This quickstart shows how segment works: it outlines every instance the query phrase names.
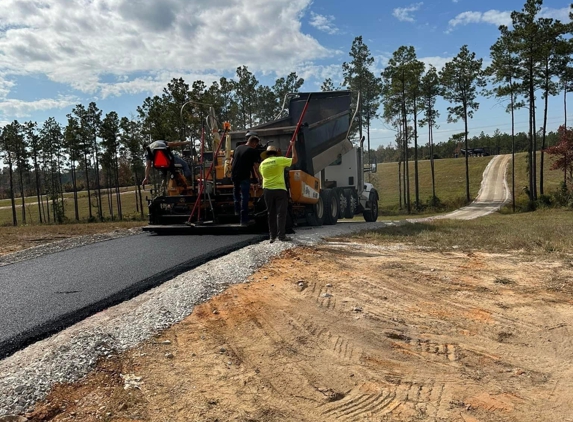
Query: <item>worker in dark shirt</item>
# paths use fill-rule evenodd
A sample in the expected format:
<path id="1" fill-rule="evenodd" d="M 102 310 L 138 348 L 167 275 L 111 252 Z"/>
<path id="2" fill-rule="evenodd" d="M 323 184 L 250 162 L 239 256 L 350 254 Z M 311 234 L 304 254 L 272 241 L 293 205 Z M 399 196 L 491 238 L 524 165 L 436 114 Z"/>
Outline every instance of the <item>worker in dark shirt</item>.
<path id="1" fill-rule="evenodd" d="M 247 140 L 246 144 L 238 146 L 234 151 L 232 162 L 231 177 L 233 184 L 233 190 L 235 214 L 240 216 L 240 222 L 241 226 L 247 226 L 249 219 L 249 211 L 248 206 L 250 197 L 251 171 L 254 170 L 256 177 L 260 182 L 261 178 L 258 168 L 260 160 L 260 154 L 257 149 L 260 140 L 257 135 L 252 135 Z"/>

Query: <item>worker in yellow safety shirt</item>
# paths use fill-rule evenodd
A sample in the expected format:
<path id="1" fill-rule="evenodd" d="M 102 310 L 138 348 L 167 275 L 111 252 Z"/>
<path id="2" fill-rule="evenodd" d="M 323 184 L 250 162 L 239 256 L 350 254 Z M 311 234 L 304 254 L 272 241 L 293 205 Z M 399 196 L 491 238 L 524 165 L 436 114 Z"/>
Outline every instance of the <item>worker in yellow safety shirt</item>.
<path id="1" fill-rule="evenodd" d="M 277 238 L 281 241 L 289 241 L 285 234 L 288 204 L 288 196 L 284 173 L 285 168 L 297 163 L 298 159 L 294 141 L 291 141 L 292 154 L 292 158 L 288 158 L 280 156 L 276 147 L 272 146 L 268 146 L 266 151 L 261 154 L 262 162 L 259 167 L 263 180 L 263 185 L 264 199 L 267 207 L 270 242 L 273 243 Z"/>

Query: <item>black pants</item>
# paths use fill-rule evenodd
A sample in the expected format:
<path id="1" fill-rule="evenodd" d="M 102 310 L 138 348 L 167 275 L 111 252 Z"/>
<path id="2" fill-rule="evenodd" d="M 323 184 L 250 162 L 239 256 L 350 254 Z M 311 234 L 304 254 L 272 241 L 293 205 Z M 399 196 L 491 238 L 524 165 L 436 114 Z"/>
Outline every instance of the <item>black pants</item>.
<path id="1" fill-rule="evenodd" d="M 278 189 L 274 190 L 268 189 L 264 189 L 264 197 L 267 208 L 268 216 L 269 233 L 271 239 L 285 239 L 285 234 L 288 204 L 288 194 L 286 190 Z"/>

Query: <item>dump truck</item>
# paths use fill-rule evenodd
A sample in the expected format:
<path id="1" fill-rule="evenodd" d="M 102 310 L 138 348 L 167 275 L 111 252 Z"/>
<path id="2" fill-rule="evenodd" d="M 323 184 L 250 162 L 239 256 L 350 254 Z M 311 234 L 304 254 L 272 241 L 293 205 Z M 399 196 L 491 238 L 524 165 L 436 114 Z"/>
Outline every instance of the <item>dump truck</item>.
<path id="1" fill-rule="evenodd" d="M 261 154 L 269 144 L 275 146 L 282 155 L 290 156 L 289 146 L 291 139 L 295 139 L 294 147 L 298 155 L 298 162 L 285 172 L 289 198 L 288 225 L 306 224 L 312 226 L 336 224 L 340 218 L 351 219 L 360 214 L 368 221 L 377 221 L 379 195 L 373 185 L 365 182 L 364 172 L 375 171 L 375 167 L 365 166 L 363 162 L 363 138 L 353 142 L 350 138 L 358 107 L 351 108 L 352 91 L 334 91 L 290 94 L 284 101 L 283 112 L 272 121 L 245 130 L 231 131 L 229 125 L 225 123 L 221 131 L 212 112 L 208 126 L 213 134 L 213 146 L 210 151 L 206 151 L 204 141 L 193 154 L 186 154 L 193 176 L 185 181 L 169 150 L 154 152 L 153 167 L 163 172 L 163 183 L 157 194 L 148 199 L 149 223 L 143 230 L 153 232 L 181 232 L 186 230 L 197 233 L 216 228 L 221 232 L 244 231 L 254 230 L 253 226 L 239 227 L 239 217 L 234 213 L 233 186 L 230 176 L 233 149 L 246 142 L 246 135 L 255 131 L 260 140 L 259 146 Z M 263 191 L 254 177 L 251 186 L 249 207 L 250 219 L 261 227 L 266 227 L 266 208 L 263 197 Z"/>

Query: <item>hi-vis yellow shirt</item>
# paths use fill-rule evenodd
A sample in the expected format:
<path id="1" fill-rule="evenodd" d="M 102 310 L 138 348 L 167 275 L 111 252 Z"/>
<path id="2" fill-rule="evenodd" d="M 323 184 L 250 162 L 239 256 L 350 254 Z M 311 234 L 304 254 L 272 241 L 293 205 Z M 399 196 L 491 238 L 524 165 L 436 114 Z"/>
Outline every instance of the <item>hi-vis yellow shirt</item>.
<path id="1" fill-rule="evenodd" d="M 259 167 L 259 170 L 263 178 L 263 188 L 277 190 L 286 190 L 286 186 L 284 172 L 284 168 L 292 166 L 292 158 L 288 158 L 279 156 L 273 156 L 263 160 Z"/>

